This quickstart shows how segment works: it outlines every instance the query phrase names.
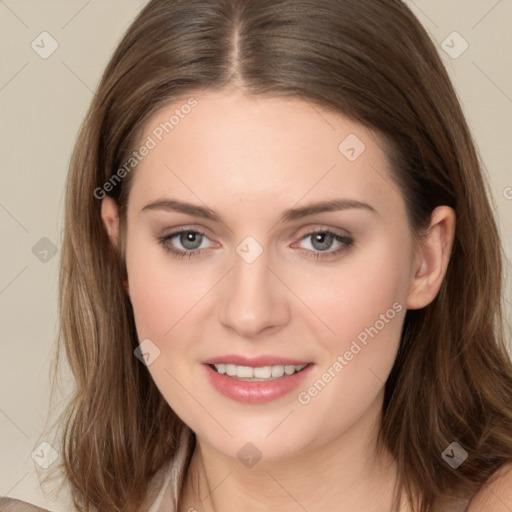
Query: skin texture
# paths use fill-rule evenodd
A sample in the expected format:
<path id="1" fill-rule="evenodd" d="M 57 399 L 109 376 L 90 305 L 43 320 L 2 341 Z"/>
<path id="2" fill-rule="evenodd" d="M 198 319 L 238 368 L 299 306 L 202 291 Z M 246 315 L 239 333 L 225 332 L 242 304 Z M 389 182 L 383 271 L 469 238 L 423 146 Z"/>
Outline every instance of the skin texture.
<path id="1" fill-rule="evenodd" d="M 400 190 L 393 181 L 382 142 L 374 133 L 347 118 L 298 99 L 258 99 L 231 92 L 203 92 L 195 96 L 199 104 L 143 158 L 135 170 L 128 204 L 126 237 L 127 289 L 133 306 L 139 341 L 149 339 L 161 352 L 147 368 L 168 403 L 197 435 L 198 444 L 186 483 L 183 510 L 284 510 L 389 511 L 394 483 L 394 463 L 389 455 L 375 458 L 375 440 L 385 381 L 396 357 L 405 310 L 424 307 L 434 299 L 443 280 L 452 246 L 455 223 L 454 211 L 444 206 L 434 209 L 427 237 L 415 246 Z M 243 404 L 219 394 L 205 378 L 204 359 L 227 354 L 274 355 L 314 362 L 311 377 L 300 388 L 270 403 Z M 297 393 L 306 390 L 351 347 L 359 334 L 382 318 L 388 319 L 375 335 L 306 405 L 298 401 Z M 321 201 L 344 198 L 369 204 L 376 212 L 361 208 L 319 213 L 289 222 L 279 221 L 285 210 Z M 142 209 L 148 204 L 168 197 L 210 208 L 222 217 L 221 223 L 173 211 Z M 181 230 L 205 232 L 205 237 L 189 241 L 176 235 L 165 244 L 183 252 L 195 242 L 204 253 L 181 259 L 166 251 L 157 239 Z M 102 202 L 102 216 L 113 243 L 119 244 L 119 220 L 115 202 L 107 196 Z M 325 230 L 354 240 L 338 255 L 316 259 L 312 255 L 331 253 L 343 245 L 335 239 L 325 248 L 308 233 Z M 337 147 L 352 133 L 364 143 L 366 149 L 352 162 Z M 235 250 L 250 235 L 264 252 L 249 264 Z M 245 443 L 252 443 L 261 453 L 261 459 L 249 469 L 236 456 Z M 156 113 L 148 123 L 142 141 L 183 103 L 177 102 Z M 391 320 L 385 313 L 394 306 L 396 313 Z"/>

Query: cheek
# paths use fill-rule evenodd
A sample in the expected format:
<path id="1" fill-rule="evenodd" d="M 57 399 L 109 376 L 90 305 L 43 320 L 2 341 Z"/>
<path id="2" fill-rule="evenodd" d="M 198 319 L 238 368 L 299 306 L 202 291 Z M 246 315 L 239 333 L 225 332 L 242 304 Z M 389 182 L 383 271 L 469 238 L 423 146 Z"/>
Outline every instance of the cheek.
<path id="1" fill-rule="evenodd" d="M 348 254 L 338 266 L 318 271 L 308 279 L 300 278 L 296 280 L 296 292 L 318 316 L 323 326 L 319 331 L 322 335 L 318 338 L 329 353 L 348 350 L 352 341 L 358 337 L 364 343 L 366 333 L 369 337 L 368 330 L 374 333 L 375 323 L 380 337 L 384 336 L 390 340 L 384 349 L 398 341 L 401 329 L 400 312 L 405 310 L 406 295 L 408 290 L 410 257 L 406 245 L 400 248 L 383 237 L 373 242 L 362 250 Z"/>
<path id="2" fill-rule="evenodd" d="M 310 300 L 311 308 L 319 312 L 325 328 L 317 339 L 324 349 L 317 373 L 298 393 L 298 402 L 308 410 L 315 409 L 321 417 L 329 415 L 333 431 L 354 415 L 361 414 L 382 389 L 395 360 L 406 310 L 405 301 L 408 288 L 408 266 L 410 262 L 405 248 L 401 253 L 393 243 L 374 243 L 365 254 L 359 254 L 351 260 L 347 259 L 336 271 L 329 273 L 329 279 L 317 280 L 318 286 L 303 287 L 302 292 Z M 333 403 L 340 405 L 333 409 Z"/>
<path id="3" fill-rule="evenodd" d="M 153 338 L 163 338 L 177 320 L 174 314 L 179 301 L 175 289 L 181 289 L 179 284 L 175 280 L 172 284 L 166 281 L 165 277 L 156 265 L 149 260 L 145 260 L 132 253 L 131 262 L 127 261 L 130 290 L 130 298 L 132 303 L 137 330 L 139 335 L 139 339 L 148 337 Z"/>
<path id="4" fill-rule="evenodd" d="M 214 280 L 210 282 L 210 273 L 198 270 L 173 260 L 161 247 L 134 233 L 128 240 L 126 259 L 131 299 L 139 342 L 148 339 L 157 347 L 150 345 L 155 356 L 147 368 L 153 381 L 173 411 L 194 431 L 200 431 L 205 424 L 209 426 L 209 432 L 221 437 L 225 431 L 204 412 L 203 403 L 207 403 L 203 396 L 204 390 L 196 389 L 199 379 L 197 362 L 200 358 L 199 348 L 191 340 L 203 326 L 205 318 L 199 318 L 208 298 L 206 297 L 213 287 L 219 276 L 213 276 Z M 198 396 L 197 401 L 191 398 L 192 394 Z M 145 252 L 139 249 L 146 246 Z"/>
<path id="5" fill-rule="evenodd" d="M 130 298 L 133 308 L 139 339 L 150 337 L 163 341 L 170 336 L 174 328 L 208 290 L 208 282 L 195 278 L 189 273 L 178 270 L 186 265 L 178 266 L 160 245 L 135 233 L 128 237 L 127 252 L 127 268 L 130 291 Z"/>

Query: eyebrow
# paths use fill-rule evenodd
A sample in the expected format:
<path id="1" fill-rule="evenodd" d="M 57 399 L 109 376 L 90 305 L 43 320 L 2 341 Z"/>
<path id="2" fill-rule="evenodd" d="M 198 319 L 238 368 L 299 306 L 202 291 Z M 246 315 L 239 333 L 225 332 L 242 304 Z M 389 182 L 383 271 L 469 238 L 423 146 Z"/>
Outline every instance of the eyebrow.
<path id="1" fill-rule="evenodd" d="M 342 198 L 344 199 L 340 199 L 330 200 L 314 203 L 301 207 L 290 208 L 284 211 L 280 220 L 282 222 L 289 222 L 317 214 L 326 212 L 341 211 L 351 209 L 361 209 L 378 215 L 378 212 L 370 204 L 355 200 Z M 172 211 L 178 212 L 205 219 L 215 222 L 224 223 L 222 217 L 209 208 L 170 198 L 163 198 L 150 203 L 143 207 L 140 212 L 157 210 Z"/>

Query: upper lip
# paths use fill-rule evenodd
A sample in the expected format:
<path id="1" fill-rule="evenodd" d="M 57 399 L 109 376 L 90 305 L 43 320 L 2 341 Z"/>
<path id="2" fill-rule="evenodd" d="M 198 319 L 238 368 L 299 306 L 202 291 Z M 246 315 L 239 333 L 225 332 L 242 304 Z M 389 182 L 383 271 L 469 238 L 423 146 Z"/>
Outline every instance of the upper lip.
<path id="1" fill-rule="evenodd" d="M 308 364 L 312 361 L 308 361 L 288 358 L 279 356 L 267 355 L 263 355 L 252 357 L 243 356 L 241 355 L 231 354 L 227 355 L 210 358 L 202 362 L 205 364 L 233 364 L 239 366 L 259 367 L 281 365 L 294 365 L 296 366 Z"/>

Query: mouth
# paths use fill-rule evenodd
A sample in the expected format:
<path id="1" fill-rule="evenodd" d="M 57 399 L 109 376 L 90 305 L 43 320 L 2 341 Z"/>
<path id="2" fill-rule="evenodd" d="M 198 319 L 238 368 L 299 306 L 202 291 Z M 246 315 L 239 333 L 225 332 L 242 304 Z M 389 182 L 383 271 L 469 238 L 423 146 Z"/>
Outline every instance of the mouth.
<path id="1" fill-rule="evenodd" d="M 296 360 L 286 360 L 282 358 L 264 357 L 249 359 L 238 356 L 226 356 L 214 360 L 204 361 L 203 365 L 205 369 L 208 380 L 214 389 L 226 397 L 239 402 L 254 404 L 261 404 L 273 401 L 286 396 L 301 385 L 314 371 L 315 363 Z"/>
<path id="2" fill-rule="evenodd" d="M 302 371 L 312 363 L 308 363 L 299 365 L 277 365 L 253 367 L 224 363 L 217 364 L 208 364 L 212 369 L 219 374 L 227 376 L 237 380 L 252 382 L 265 382 L 293 375 Z"/>

